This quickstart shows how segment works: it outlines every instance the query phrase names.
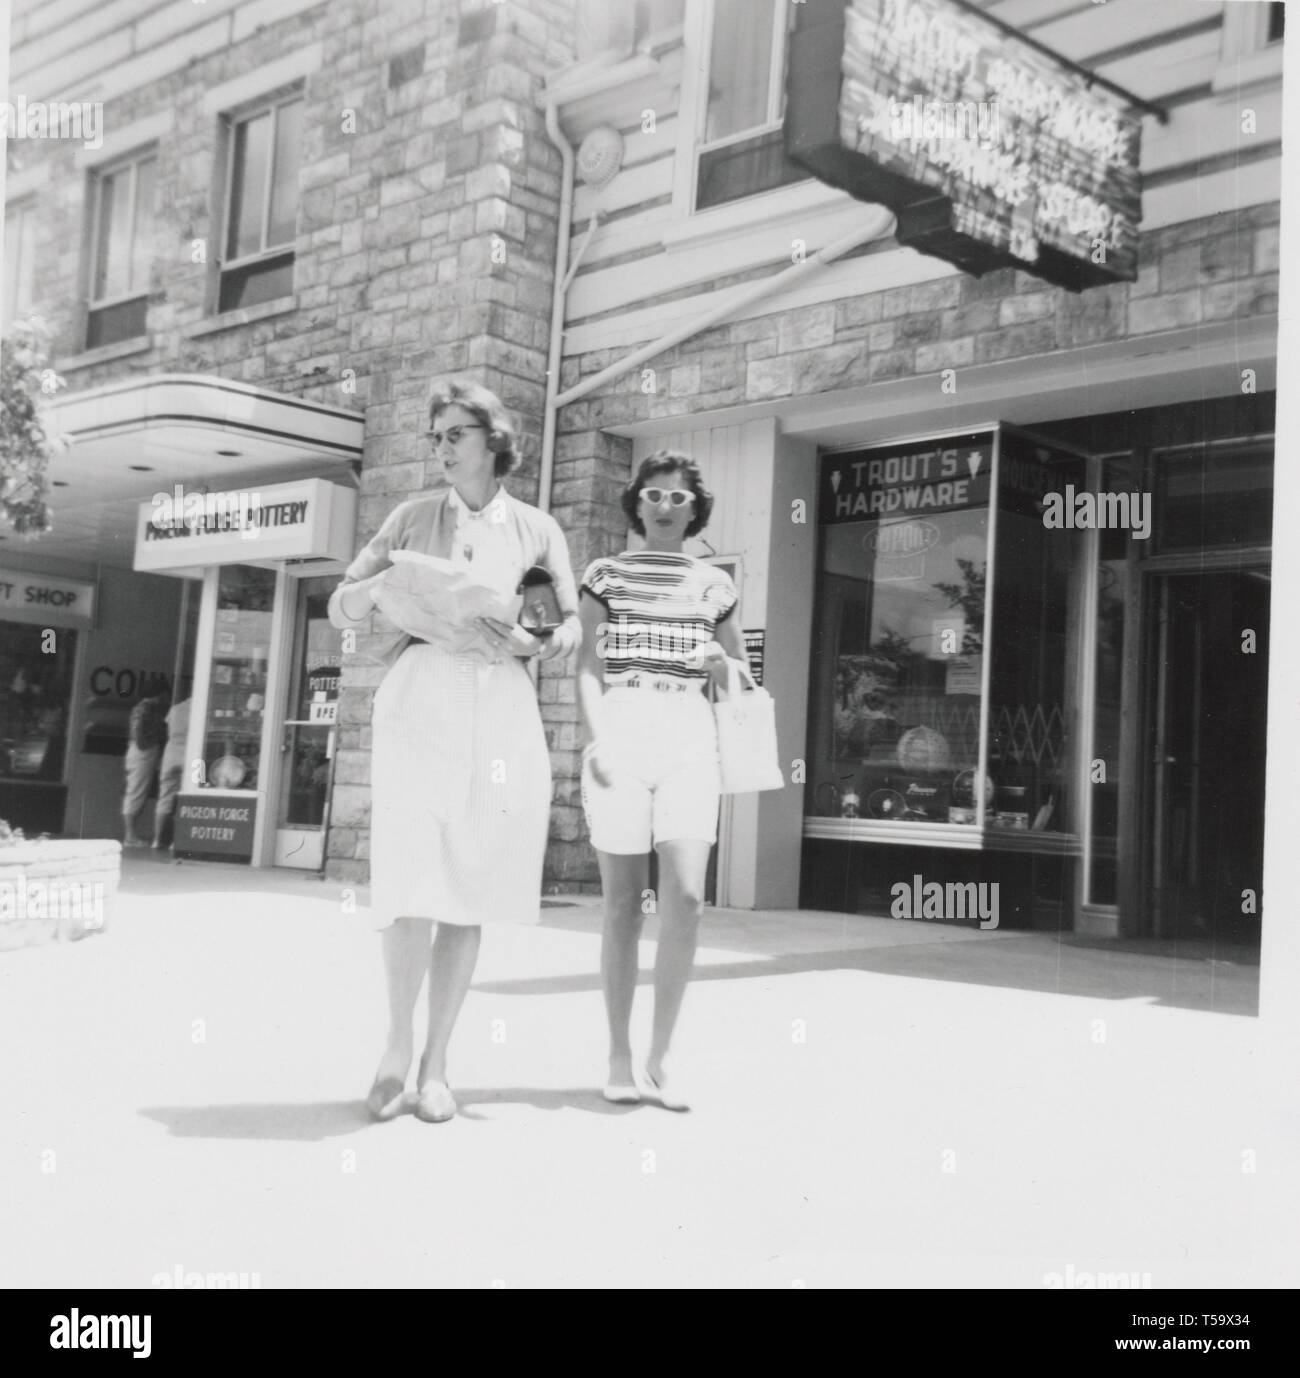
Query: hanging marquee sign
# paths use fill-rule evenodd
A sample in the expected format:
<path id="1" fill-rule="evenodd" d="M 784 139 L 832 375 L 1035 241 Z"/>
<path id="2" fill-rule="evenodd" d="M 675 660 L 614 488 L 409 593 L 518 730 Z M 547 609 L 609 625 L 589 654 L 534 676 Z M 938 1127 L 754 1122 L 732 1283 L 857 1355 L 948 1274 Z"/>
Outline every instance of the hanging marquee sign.
<path id="1" fill-rule="evenodd" d="M 822 180 L 862 200 L 889 206 L 897 214 L 897 240 L 975 275 L 1010 265 L 1071 290 L 1136 278 L 1138 227 L 1141 216 L 1139 163 L 1142 109 L 1134 101 L 958 0 L 806 0 L 798 6 L 789 62 L 785 138 L 787 156 Z"/>

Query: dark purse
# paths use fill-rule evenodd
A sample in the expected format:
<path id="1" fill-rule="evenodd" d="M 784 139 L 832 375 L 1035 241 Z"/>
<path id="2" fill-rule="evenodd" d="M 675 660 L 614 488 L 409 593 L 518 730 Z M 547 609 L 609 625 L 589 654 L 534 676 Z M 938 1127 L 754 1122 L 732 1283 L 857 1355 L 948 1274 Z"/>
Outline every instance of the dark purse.
<path id="1" fill-rule="evenodd" d="M 541 638 L 549 637 L 563 622 L 563 615 L 560 609 L 552 575 L 543 567 L 535 564 L 525 572 L 516 591 L 524 599 L 518 618 L 519 625 L 534 635 Z"/>

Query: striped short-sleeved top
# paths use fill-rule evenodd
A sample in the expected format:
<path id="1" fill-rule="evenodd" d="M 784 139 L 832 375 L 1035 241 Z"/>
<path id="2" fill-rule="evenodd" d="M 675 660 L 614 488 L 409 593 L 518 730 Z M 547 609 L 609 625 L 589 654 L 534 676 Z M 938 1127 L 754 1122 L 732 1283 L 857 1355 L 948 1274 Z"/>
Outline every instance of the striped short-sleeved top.
<path id="1" fill-rule="evenodd" d="M 604 683 L 610 687 L 654 679 L 683 683 L 707 679 L 706 671 L 687 667 L 686 658 L 700 645 L 714 638 L 716 626 L 731 614 L 739 599 L 733 582 L 725 571 L 705 561 L 680 553 L 638 551 L 596 560 L 587 569 L 580 588 L 603 603 L 609 615 L 603 638 Z"/>

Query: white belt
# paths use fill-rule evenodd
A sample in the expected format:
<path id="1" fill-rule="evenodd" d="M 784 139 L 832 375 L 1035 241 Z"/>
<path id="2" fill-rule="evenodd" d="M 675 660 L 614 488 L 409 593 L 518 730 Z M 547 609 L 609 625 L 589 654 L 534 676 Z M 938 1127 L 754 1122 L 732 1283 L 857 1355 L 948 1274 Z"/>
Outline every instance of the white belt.
<path id="1" fill-rule="evenodd" d="M 609 690 L 626 689 L 646 689 L 668 693 L 679 693 L 700 692 L 704 681 L 690 682 L 670 681 L 648 676 L 636 676 L 608 686 Z"/>

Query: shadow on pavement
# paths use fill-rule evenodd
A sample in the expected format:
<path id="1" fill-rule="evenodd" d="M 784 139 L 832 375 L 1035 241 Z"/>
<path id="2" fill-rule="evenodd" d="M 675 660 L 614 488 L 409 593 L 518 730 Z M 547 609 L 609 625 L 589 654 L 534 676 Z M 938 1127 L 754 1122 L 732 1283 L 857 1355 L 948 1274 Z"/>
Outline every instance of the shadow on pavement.
<path id="1" fill-rule="evenodd" d="M 139 1113 L 163 1126 L 174 1137 L 182 1138 L 314 1142 L 356 1133 L 361 1128 L 385 1126 L 372 1120 L 360 1098 L 355 1101 L 232 1104 L 194 1107 L 145 1107 Z M 597 1087 L 546 1089 L 511 1087 L 454 1089 L 462 1119 L 479 1120 L 490 1118 L 475 1110 L 496 1105 L 525 1105 L 544 1110 L 574 1109 L 601 1115 L 619 1115 L 640 1109 L 645 1105 L 617 1105 L 604 1102 Z M 414 1097 L 408 1094 L 408 1104 L 394 1119 L 410 1116 Z"/>
<path id="2" fill-rule="evenodd" d="M 165 1127 L 172 1136 L 181 1138 L 252 1139 L 311 1142 L 351 1133 L 372 1122 L 359 1096 L 355 1101 L 232 1104 L 228 1105 L 141 1108 L 140 1113 Z"/>
<path id="3" fill-rule="evenodd" d="M 1252 1016 L 1258 1015 L 1258 962 L 1212 960 L 1203 955 L 1156 954 L 1034 934 L 995 937 L 873 947 L 855 947 L 773 956 L 750 961 L 698 964 L 692 981 L 767 979 L 771 977 L 842 970 L 1111 1000 L 1148 999 L 1151 1003 L 1190 1010 Z M 559 994 L 599 990 L 599 974 L 590 973 L 474 983 L 474 990 L 503 995 Z M 643 969 L 637 984 L 652 984 L 653 974 Z"/>
<path id="4" fill-rule="evenodd" d="M 556 1110 L 573 1109 L 600 1115 L 622 1115 L 642 1108 L 645 1103 L 629 1105 L 612 1104 L 603 1100 L 598 1087 L 589 1087 L 545 1089 L 516 1087 L 461 1090 L 457 1087 L 454 1092 L 462 1111 L 475 1106 L 488 1106 L 501 1104 L 525 1105 L 544 1110 Z M 466 1116 L 474 1119 L 483 1116 Z"/>

